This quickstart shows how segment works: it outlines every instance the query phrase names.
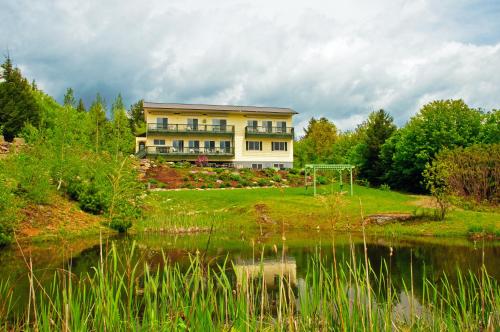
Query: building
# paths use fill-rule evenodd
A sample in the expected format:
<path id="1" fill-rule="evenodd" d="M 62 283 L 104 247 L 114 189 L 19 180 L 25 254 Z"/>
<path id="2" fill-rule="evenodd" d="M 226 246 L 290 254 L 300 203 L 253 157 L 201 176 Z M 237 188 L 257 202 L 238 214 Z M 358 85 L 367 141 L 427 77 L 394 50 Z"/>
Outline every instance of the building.
<path id="1" fill-rule="evenodd" d="M 195 161 L 201 156 L 205 156 L 210 163 L 234 164 L 237 168 L 290 168 L 293 164 L 293 149 L 294 129 L 292 125 L 292 116 L 297 113 L 289 108 L 261 107 L 160 103 L 144 102 L 144 114 L 147 125 L 147 132 L 136 139 L 136 151 L 139 157 L 161 156 L 168 161 Z"/>

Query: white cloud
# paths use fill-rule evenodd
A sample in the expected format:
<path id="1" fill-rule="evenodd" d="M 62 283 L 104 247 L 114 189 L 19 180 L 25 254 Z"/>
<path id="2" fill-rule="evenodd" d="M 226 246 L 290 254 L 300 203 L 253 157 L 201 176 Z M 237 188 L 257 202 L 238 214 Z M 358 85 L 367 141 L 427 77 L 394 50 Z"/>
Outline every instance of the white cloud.
<path id="1" fill-rule="evenodd" d="M 423 104 L 437 98 L 461 98 L 474 107 L 492 108 L 500 105 L 500 3 L 491 0 L 475 1 L 386 0 L 380 1 L 363 0 L 350 2 L 324 1 L 179 1 L 55 1 L 16 1 L 0 0 L 3 9 L 0 13 L 0 48 L 9 49 L 14 59 L 29 77 L 35 78 L 48 93 L 61 98 L 66 87 L 71 86 L 88 100 L 99 90 L 109 101 L 120 91 L 129 103 L 141 98 L 158 101 L 250 104 L 293 107 L 300 113 L 295 120 L 299 127 L 311 117 L 325 116 L 334 120 L 341 129 L 354 128 L 371 110 L 383 108 L 392 113 L 399 124 L 403 124 Z"/>

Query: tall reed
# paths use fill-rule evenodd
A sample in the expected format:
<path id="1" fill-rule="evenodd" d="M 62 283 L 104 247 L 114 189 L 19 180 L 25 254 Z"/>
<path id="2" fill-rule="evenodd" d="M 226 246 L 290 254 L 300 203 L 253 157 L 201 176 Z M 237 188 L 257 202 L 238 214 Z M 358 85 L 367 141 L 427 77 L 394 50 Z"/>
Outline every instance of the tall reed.
<path id="1" fill-rule="evenodd" d="M 164 255 L 160 265 L 152 266 L 138 260 L 135 244 L 129 252 L 123 253 L 113 245 L 108 250 L 102 247 L 100 260 L 90 273 L 80 276 L 73 274 L 70 269 L 55 272 L 50 286 L 43 288 L 31 271 L 30 309 L 12 310 L 13 286 L 9 281 L 0 284 L 0 327 L 4 330 L 67 331 L 185 331 L 312 331 L 316 330 L 363 331 L 421 330 L 426 331 L 462 331 L 493 330 L 500 322 L 500 292 L 497 281 L 489 275 L 484 267 L 479 275 L 457 271 L 457 283 L 453 284 L 445 277 L 436 283 L 426 278 L 416 281 L 422 283 L 424 291 L 420 298 L 415 297 L 412 284 L 405 290 L 398 293 L 392 283 L 387 263 L 376 274 L 366 260 L 356 258 L 352 250 L 350 260 L 327 261 L 320 251 L 309 260 L 306 277 L 297 279 L 282 265 L 274 280 L 274 285 L 266 283 L 266 261 L 261 257 L 241 269 L 227 259 L 220 264 L 206 263 L 201 254 L 192 256 L 186 270 L 177 264 L 168 262 Z M 287 264 L 287 256 L 282 252 L 273 264 Z M 256 266 L 258 273 L 252 273 L 250 268 Z"/>

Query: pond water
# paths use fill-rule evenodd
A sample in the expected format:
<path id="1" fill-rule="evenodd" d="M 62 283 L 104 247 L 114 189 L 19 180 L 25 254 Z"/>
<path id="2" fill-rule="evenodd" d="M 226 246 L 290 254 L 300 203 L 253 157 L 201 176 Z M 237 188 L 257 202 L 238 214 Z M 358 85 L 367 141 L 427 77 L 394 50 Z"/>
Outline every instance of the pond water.
<path id="1" fill-rule="evenodd" d="M 251 274 L 256 271 L 262 256 L 266 281 L 271 288 L 276 273 L 284 269 L 294 283 L 299 283 L 305 276 L 310 258 L 320 254 L 327 264 L 333 260 L 332 234 L 323 234 L 309 231 L 288 233 L 284 235 L 271 233 L 262 235 L 228 234 L 206 233 L 190 235 L 145 234 L 112 237 L 101 240 L 97 238 L 89 238 L 63 242 L 56 242 L 25 246 L 21 250 L 15 246 L 0 250 L 0 282 L 9 279 L 15 286 L 14 290 L 19 304 L 23 303 L 28 291 L 26 262 L 31 258 L 35 274 L 42 284 L 50 282 L 56 269 L 70 269 L 77 275 L 90 272 L 99 261 L 101 245 L 104 251 L 114 242 L 120 253 L 127 254 L 135 242 L 136 248 L 135 257 L 153 267 L 164 264 L 164 256 L 168 257 L 168 262 L 187 267 L 190 261 L 190 255 L 203 255 L 205 260 L 213 264 L 222 264 L 227 258 L 237 279 L 239 274 L 245 271 Z M 500 242 L 473 242 L 465 239 L 394 237 L 367 237 L 368 258 L 374 271 L 379 271 L 385 261 L 396 288 L 403 289 L 403 282 L 408 286 L 412 273 L 415 281 L 421 280 L 424 275 L 431 280 L 437 281 L 445 275 L 453 282 L 456 276 L 457 271 L 478 273 L 483 261 L 489 274 L 500 281 Z M 336 234 L 334 239 L 337 261 L 347 260 L 353 247 L 356 257 L 363 258 L 363 241 L 359 234 Z M 419 295 L 421 282 L 415 282 L 415 296 Z"/>

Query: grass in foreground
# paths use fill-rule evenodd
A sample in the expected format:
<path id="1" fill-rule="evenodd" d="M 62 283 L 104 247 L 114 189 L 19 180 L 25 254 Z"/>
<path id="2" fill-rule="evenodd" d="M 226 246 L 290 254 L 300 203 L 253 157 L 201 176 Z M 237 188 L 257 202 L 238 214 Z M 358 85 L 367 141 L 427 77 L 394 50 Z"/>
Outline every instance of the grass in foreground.
<path id="1" fill-rule="evenodd" d="M 102 252 L 101 259 L 92 273 L 79 277 L 68 271 L 56 272 L 51 289 L 39 288 L 36 276 L 30 273 L 31 284 L 28 305 L 21 311 L 12 310 L 12 283 L 0 283 L 0 327 L 5 330 L 66 331 L 110 331 L 127 330 L 156 331 L 285 331 L 337 330 L 346 331 L 391 331 L 395 330 L 439 331 L 464 331 L 491 330 L 500 323 L 500 290 L 497 283 L 483 268 L 479 276 L 458 272 L 458 284 L 451 284 L 446 277 L 436 283 L 427 279 L 414 280 L 400 291 L 396 290 L 386 266 L 376 273 L 370 267 L 367 258 L 356 257 L 353 250 L 347 263 L 325 264 L 321 256 L 311 259 L 305 279 L 297 280 L 286 266 L 287 262 L 284 254 L 275 261 L 281 268 L 273 272 L 274 283 L 266 282 L 264 263 L 256 257 L 256 264 L 242 269 L 231 266 L 230 262 L 215 266 L 207 264 L 202 254 L 193 257 L 187 271 L 164 261 L 156 268 L 140 264 L 134 257 L 134 246 L 128 254 L 121 253 L 113 246 L 109 252 Z M 421 297 L 414 296 L 413 284 L 422 283 L 424 291 Z"/>
<path id="2" fill-rule="evenodd" d="M 383 226 L 371 225 L 367 226 L 367 232 L 372 234 L 403 235 L 465 236 L 471 233 L 486 232 L 500 237 L 500 212 L 496 211 L 478 212 L 455 209 L 450 212 L 444 221 L 432 221 L 424 215 L 430 210 L 429 206 L 422 206 L 422 202 L 428 205 L 429 199 L 424 196 L 417 196 L 356 186 L 354 190 L 355 196 L 344 195 L 340 196 L 328 194 L 314 197 L 311 189 L 295 188 L 246 189 L 201 191 L 193 190 L 157 192 L 151 194 L 148 200 L 149 207 L 144 220 L 135 227 L 140 231 L 147 229 L 168 229 L 177 227 L 184 228 L 195 227 L 207 229 L 213 225 L 218 230 L 244 231 L 262 228 L 291 229 L 295 228 L 328 230 L 335 226 L 336 230 L 361 231 L 361 211 L 366 216 L 379 213 L 407 213 L 424 216 L 412 222 L 396 223 Z M 319 192 L 330 193 L 332 189 L 326 186 L 320 188 Z"/>

